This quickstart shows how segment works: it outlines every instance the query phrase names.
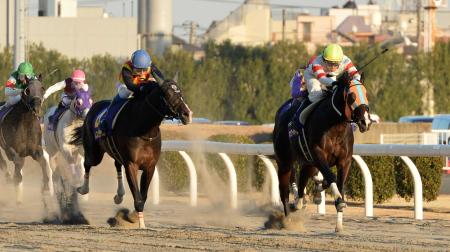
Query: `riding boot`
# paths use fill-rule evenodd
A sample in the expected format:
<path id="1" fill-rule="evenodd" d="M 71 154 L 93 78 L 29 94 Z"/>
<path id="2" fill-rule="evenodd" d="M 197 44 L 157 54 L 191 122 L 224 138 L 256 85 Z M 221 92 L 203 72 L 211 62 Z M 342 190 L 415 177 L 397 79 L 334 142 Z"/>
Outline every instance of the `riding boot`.
<path id="1" fill-rule="evenodd" d="M 116 95 L 108 106 L 104 116 L 102 118 L 99 125 L 99 129 L 104 133 L 108 133 L 108 132 L 113 129 L 109 129 L 108 124 L 108 120 L 110 119 L 111 115 L 112 112 L 110 112 L 111 108 L 113 108 L 117 102 L 119 102 L 122 98 L 118 95 Z"/>
<path id="2" fill-rule="evenodd" d="M 298 131 L 304 127 L 300 121 L 300 116 L 303 111 L 311 104 L 311 101 L 307 98 L 303 100 L 300 106 L 296 111 L 294 115 L 293 119 L 290 123 L 289 126 L 292 127 Z"/>
<path id="3" fill-rule="evenodd" d="M 65 110 L 65 106 L 60 102 L 57 107 L 53 114 L 50 117 L 49 115 L 49 119 L 48 130 L 52 131 L 56 130 L 57 123 L 58 119 L 63 111 Z"/>

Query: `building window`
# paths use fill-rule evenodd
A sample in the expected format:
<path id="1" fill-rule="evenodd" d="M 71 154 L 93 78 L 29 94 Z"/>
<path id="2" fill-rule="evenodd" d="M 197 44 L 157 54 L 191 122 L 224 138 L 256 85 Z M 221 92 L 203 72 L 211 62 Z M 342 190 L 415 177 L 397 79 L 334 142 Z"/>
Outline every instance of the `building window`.
<path id="1" fill-rule="evenodd" d="M 305 42 L 311 42 L 311 22 L 304 22 L 302 23 L 303 25 L 303 39 L 301 39 Z"/>

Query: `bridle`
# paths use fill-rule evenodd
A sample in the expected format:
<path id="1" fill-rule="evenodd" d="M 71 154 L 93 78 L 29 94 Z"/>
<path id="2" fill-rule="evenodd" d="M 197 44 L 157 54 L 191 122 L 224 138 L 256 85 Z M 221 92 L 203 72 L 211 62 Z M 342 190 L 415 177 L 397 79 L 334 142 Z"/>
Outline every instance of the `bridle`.
<path id="1" fill-rule="evenodd" d="M 344 87 L 344 109 L 343 113 L 335 106 L 334 101 L 335 96 L 337 92 L 338 88 L 336 88 L 333 92 L 331 102 L 332 100 L 332 106 L 336 113 L 340 116 L 344 117 L 346 122 L 349 123 L 355 123 L 358 121 L 354 119 L 355 115 L 354 111 L 355 111 L 349 103 L 348 105 L 348 94 L 351 88 L 351 87 L 358 86 L 364 86 L 363 84 L 359 82 L 357 83 L 351 82 L 348 86 Z M 367 111 L 369 111 L 369 107 L 367 105 Z M 349 116 L 346 115 L 349 114 Z"/>
<path id="2" fill-rule="evenodd" d="M 145 99 L 145 103 L 155 112 L 160 116 L 163 118 L 169 119 L 169 120 L 181 118 L 181 114 L 175 111 L 179 110 L 178 109 L 182 104 L 184 102 L 182 98 L 180 93 L 178 93 L 173 89 L 169 86 L 168 89 L 170 89 L 174 92 L 171 96 L 170 98 L 175 96 L 178 101 L 177 103 L 172 106 L 170 102 L 163 96 L 162 98 L 169 110 L 174 116 L 161 113 L 154 105 L 150 103 L 149 99 Z M 171 85 L 169 84 L 164 84 L 167 85 Z M 162 89 L 163 91 L 164 93 L 164 89 Z"/>
<path id="3" fill-rule="evenodd" d="M 28 110 L 32 112 L 32 114 L 38 118 L 42 118 L 41 117 L 30 104 L 30 101 L 33 101 L 37 100 L 41 105 L 43 99 L 39 96 L 31 96 L 27 93 L 29 93 L 29 89 L 27 86 L 22 93 L 24 95 L 21 95 L 21 101 L 25 106 Z M 27 99 L 24 98 L 26 97 Z"/>

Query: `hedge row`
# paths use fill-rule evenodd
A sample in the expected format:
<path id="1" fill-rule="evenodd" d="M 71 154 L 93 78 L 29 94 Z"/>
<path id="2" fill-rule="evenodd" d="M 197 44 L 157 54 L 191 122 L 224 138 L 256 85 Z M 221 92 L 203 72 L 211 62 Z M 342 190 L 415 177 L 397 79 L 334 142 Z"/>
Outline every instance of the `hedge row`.
<path id="1" fill-rule="evenodd" d="M 373 184 L 374 202 L 381 203 L 390 199 L 396 194 L 408 200 L 412 198 L 414 194 L 414 187 L 412 178 L 408 169 L 399 157 L 378 157 L 368 156 L 363 158 L 370 170 L 372 176 Z M 160 158 L 159 167 L 160 178 L 165 189 L 173 192 L 187 191 L 189 187 L 189 176 L 186 165 L 180 155 L 175 152 L 164 152 Z M 264 165 L 259 159 L 253 156 L 237 155 L 229 155 L 236 169 L 238 186 L 238 191 L 261 190 L 264 183 L 266 174 Z M 197 167 L 199 190 L 209 190 L 210 182 L 228 184 L 229 177 L 224 163 L 217 154 L 199 154 L 199 152 L 189 153 Z M 416 165 L 421 176 L 423 187 L 423 198 L 427 201 L 431 201 L 437 198 L 441 182 L 442 162 L 441 158 L 413 157 L 412 160 Z M 353 162 L 345 188 L 345 195 L 356 200 L 364 200 L 364 180 L 361 172 L 355 161 Z M 246 136 L 228 135 L 217 135 L 209 138 L 210 141 L 239 143 L 255 143 L 252 139 Z"/>

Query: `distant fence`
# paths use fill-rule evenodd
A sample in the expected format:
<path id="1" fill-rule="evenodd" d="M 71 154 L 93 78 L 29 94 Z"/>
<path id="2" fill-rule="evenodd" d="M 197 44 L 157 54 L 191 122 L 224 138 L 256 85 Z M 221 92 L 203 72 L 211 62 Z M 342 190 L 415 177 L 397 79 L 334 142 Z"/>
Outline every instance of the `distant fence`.
<path id="1" fill-rule="evenodd" d="M 380 144 L 415 144 L 438 145 L 450 145 L 450 130 L 432 130 L 432 132 L 421 133 L 389 134 L 380 134 Z M 450 172 L 450 156 L 445 156 L 443 164 L 443 170 Z"/>
<path id="2" fill-rule="evenodd" d="M 189 170 L 190 182 L 190 206 L 197 206 L 197 176 L 195 166 L 187 152 L 197 152 L 218 153 L 226 165 L 228 172 L 230 184 L 230 206 L 235 209 L 237 206 L 237 181 L 236 172 L 230 158 L 226 154 L 252 155 L 256 155 L 263 161 L 270 176 L 271 182 L 271 200 L 274 205 L 280 205 L 278 182 L 277 173 L 273 163 L 265 156 L 274 154 L 273 147 L 271 144 L 242 144 L 224 143 L 205 141 L 163 141 L 162 151 L 178 151 L 185 161 Z M 365 212 L 368 217 L 373 216 L 373 188 L 371 175 L 369 169 L 361 156 L 400 156 L 412 175 L 414 183 L 414 205 L 415 219 L 423 220 L 422 183 L 420 175 L 416 167 L 408 156 L 450 156 L 450 145 L 394 145 L 356 144 L 354 147 L 354 158 L 362 171 L 365 185 Z M 153 203 L 158 205 L 159 201 L 159 178 L 157 170 L 152 181 Z M 324 214 L 325 212 L 325 201 L 323 197 L 322 204 L 318 206 L 318 212 Z"/>

